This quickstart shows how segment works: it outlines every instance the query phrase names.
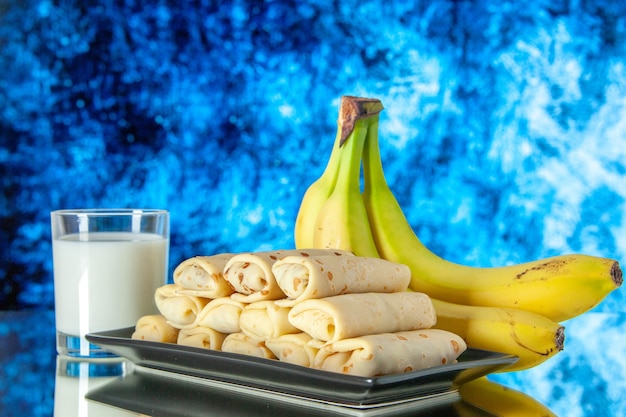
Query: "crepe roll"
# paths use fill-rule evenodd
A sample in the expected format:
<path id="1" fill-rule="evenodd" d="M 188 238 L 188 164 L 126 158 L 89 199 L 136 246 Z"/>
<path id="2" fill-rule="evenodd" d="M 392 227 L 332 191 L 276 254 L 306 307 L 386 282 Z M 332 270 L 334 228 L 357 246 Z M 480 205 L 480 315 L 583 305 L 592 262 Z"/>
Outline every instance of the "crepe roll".
<path id="1" fill-rule="evenodd" d="M 212 300 L 207 304 L 197 316 L 195 325 L 210 327 L 220 332 L 229 334 L 241 331 L 240 324 L 240 316 L 245 304 L 234 300 L 229 297 L 221 297 Z"/>
<path id="2" fill-rule="evenodd" d="M 377 334 L 345 339 L 325 345 L 318 350 L 313 367 L 317 369 L 344 374 L 366 377 L 372 377 L 418 370 L 453 363 L 467 348 L 466 344 L 462 338 L 455 334 L 444 330 L 434 329 L 425 329 L 403 332 Z"/>
<path id="3" fill-rule="evenodd" d="M 176 343 L 177 341 L 179 330 L 168 324 L 166 318 L 161 315 L 147 315 L 140 318 L 137 322 L 134 331 L 131 336 L 132 339 L 169 343 Z"/>
<path id="4" fill-rule="evenodd" d="M 187 259 L 180 263 L 174 270 L 173 279 L 174 283 L 181 287 L 179 294 L 198 296 L 212 299 L 230 295 L 234 290 L 225 279 L 223 273 L 224 268 L 227 262 L 233 255 L 226 253 L 209 256 L 198 256 Z"/>
<path id="5" fill-rule="evenodd" d="M 266 300 L 274 300 L 286 297 L 278 285 L 272 271 L 272 265 L 278 260 L 290 255 L 298 255 L 305 258 L 321 255 L 335 257 L 352 256 L 351 252 L 331 249 L 307 249 L 305 250 L 283 250 L 249 253 L 241 253 L 233 256 L 227 263 L 224 270 L 224 276 L 234 291 L 232 298 L 240 302 L 249 303 Z"/>
<path id="6" fill-rule="evenodd" d="M 295 305 L 290 311 L 288 317 L 291 324 L 302 331 L 321 341 L 330 342 L 369 334 L 386 333 L 431 328 L 436 322 L 436 313 L 430 297 L 423 293 L 417 292 L 398 292 L 394 293 L 361 293 L 347 294 L 316 299 L 305 300 Z"/>
<path id="7" fill-rule="evenodd" d="M 240 320 L 241 331 L 250 337 L 261 340 L 277 337 L 281 335 L 300 332 L 295 326 L 291 324 L 288 318 L 290 308 L 277 305 L 274 301 L 260 301 L 246 305 L 241 313 Z"/>
<path id="8" fill-rule="evenodd" d="M 252 356 L 269 359 L 276 359 L 276 357 L 270 349 L 266 346 L 264 341 L 253 338 L 241 332 L 237 333 L 233 333 L 226 336 L 222 345 L 222 351 L 226 352 L 249 355 Z"/>
<path id="9" fill-rule="evenodd" d="M 280 361 L 306 367 L 310 367 L 314 364 L 315 357 L 319 349 L 311 344 L 312 338 L 306 333 L 285 334 L 274 338 L 266 339 L 265 344 Z"/>
<path id="10" fill-rule="evenodd" d="M 211 328 L 203 326 L 199 326 L 180 330 L 176 344 L 214 350 L 221 350 L 222 344 L 226 337 L 226 334 L 217 331 Z"/>
<path id="11" fill-rule="evenodd" d="M 350 293 L 378 292 L 387 293 L 405 291 L 408 287 L 411 277 L 411 273 L 408 266 L 378 258 L 351 256 L 288 256 L 274 263 L 272 270 L 281 289 L 288 298 L 296 302 L 308 299 L 314 299 Z"/>
<path id="12" fill-rule="evenodd" d="M 193 327 L 198 314 L 210 300 L 207 298 L 180 294 L 179 291 L 182 288 L 176 284 L 167 284 L 158 288 L 155 292 L 155 302 L 158 310 L 166 319 L 169 324 L 174 327 L 180 329 Z"/>

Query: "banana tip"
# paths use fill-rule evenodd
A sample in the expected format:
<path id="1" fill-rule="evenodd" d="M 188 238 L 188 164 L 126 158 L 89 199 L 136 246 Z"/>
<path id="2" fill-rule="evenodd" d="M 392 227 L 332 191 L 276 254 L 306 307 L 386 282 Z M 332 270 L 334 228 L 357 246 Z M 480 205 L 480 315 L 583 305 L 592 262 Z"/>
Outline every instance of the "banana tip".
<path id="1" fill-rule="evenodd" d="M 565 328 L 562 326 L 557 329 L 555 336 L 555 340 L 557 349 L 557 351 L 559 351 L 563 350 L 564 346 L 565 338 Z"/>
<path id="2" fill-rule="evenodd" d="M 611 276 L 613 281 L 617 287 L 621 286 L 623 282 L 623 275 L 622 270 L 620 267 L 619 262 L 615 261 L 611 268 Z"/>

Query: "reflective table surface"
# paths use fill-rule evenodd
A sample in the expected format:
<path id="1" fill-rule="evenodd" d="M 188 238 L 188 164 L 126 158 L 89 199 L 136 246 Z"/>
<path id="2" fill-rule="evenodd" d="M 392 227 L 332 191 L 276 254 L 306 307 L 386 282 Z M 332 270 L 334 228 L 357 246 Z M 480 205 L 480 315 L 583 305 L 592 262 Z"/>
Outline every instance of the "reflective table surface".
<path id="1" fill-rule="evenodd" d="M 478 380 L 457 390 L 432 395 L 381 407 L 357 408 L 286 396 L 276 393 L 140 367 L 126 360 L 114 358 L 94 364 L 57 356 L 54 341 L 54 313 L 50 311 L 0 311 L 0 415 L 5 417 L 16 416 L 108 416 L 115 417 L 144 415 L 159 416 L 286 416 L 369 415 L 454 416 L 494 416 L 517 415 L 524 409 L 528 415 L 591 416 L 626 416 L 625 372 L 624 359 L 626 351 L 622 340 L 626 327 L 624 314 L 589 313 L 566 324 L 570 334 L 565 350 L 546 363 L 527 371 L 495 373 L 489 376 L 489 381 Z"/>

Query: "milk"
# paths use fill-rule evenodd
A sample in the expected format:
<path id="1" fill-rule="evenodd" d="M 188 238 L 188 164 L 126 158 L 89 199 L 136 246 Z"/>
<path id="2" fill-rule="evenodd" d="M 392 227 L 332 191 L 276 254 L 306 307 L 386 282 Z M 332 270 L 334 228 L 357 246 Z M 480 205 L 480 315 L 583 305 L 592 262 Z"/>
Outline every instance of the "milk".
<path id="1" fill-rule="evenodd" d="M 71 336 L 83 336 L 88 333 L 133 326 L 142 315 L 155 314 L 154 291 L 166 282 L 167 259 L 169 239 L 157 234 L 121 232 L 89 232 L 67 235 L 53 241 L 53 250 L 55 293 L 55 310 L 57 331 Z"/>

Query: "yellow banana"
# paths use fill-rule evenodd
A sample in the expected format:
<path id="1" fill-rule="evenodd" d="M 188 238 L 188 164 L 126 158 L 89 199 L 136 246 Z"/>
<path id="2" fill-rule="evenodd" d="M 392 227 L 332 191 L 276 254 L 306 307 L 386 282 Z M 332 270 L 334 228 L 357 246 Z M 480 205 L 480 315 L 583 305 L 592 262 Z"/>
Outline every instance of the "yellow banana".
<path id="1" fill-rule="evenodd" d="M 528 395 L 495 382 L 491 381 L 486 377 L 482 377 L 459 386 L 459 391 L 461 398 L 465 402 L 499 417 L 556 417 L 556 415 L 547 407 L 535 399 Z"/>
<path id="2" fill-rule="evenodd" d="M 379 257 L 369 225 L 367 214 L 361 195 L 360 182 L 361 161 L 363 148 L 370 121 L 372 117 L 372 113 L 376 115 L 380 109 L 373 108 L 351 107 L 355 103 L 349 102 L 350 98 L 343 97 L 340 116 L 344 139 L 340 142 L 340 155 L 337 181 L 331 194 L 320 209 L 315 226 L 313 247 L 343 249 L 357 253 L 362 256 Z M 344 129 L 348 123 L 352 129 Z M 347 124 L 345 118 L 349 119 Z"/>
<path id="3" fill-rule="evenodd" d="M 338 174 L 341 135 L 342 129 L 341 121 L 339 121 L 336 138 L 326 168 L 320 177 L 308 187 L 304 195 L 295 221 L 294 236 L 296 248 L 314 248 L 314 239 L 315 225 L 319 213 L 322 207 L 331 194 L 335 186 Z"/>
<path id="4" fill-rule="evenodd" d="M 412 273 L 411 289 L 426 293 L 431 297 L 461 304 L 525 309 L 543 315 L 554 321 L 559 322 L 572 318 L 596 306 L 611 292 L 622 284 L 622 272 L 619 265 L 615 260 L 578 254 L 558 256 L 515 265 L 488 268 L 463 265 L 448 261 L 431 252 L 417 237 L 385 180 L 380 154 L 378 139 L 378 118 L 369 126 L 363 157 L 364 188 L 363 198 L 378 251 L 382 258 L 409 266 Z"/>
<path id="5" fill-rule="evenodd" d="M 518 361 L 511 365 L 501 370 L 506 372 L 522 370 L 535 366 L 554 356 L 563 349 L 564 337 L 564 327 L 557 323 L 538 314 L 519 309 L 460 305 L 439 300 L 431 299 L 436 310 L 437 322 L 434 327 L 452 332 L 462 337 L 469 347 L 505 353 L 518 356 Z"/>

